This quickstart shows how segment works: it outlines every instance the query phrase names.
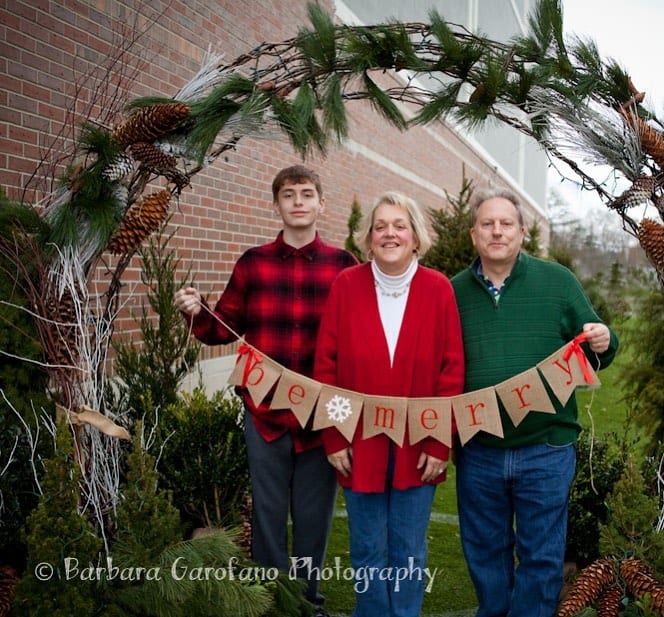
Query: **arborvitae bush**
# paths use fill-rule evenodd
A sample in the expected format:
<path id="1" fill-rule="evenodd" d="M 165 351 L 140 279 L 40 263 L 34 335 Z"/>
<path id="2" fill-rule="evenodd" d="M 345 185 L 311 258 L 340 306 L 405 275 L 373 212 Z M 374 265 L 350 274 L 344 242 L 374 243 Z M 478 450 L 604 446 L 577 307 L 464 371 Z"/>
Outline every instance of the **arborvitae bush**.
<path id="1" fill-rule="evenodd" d="M 164 550 L 182 540 L 181 525 L 178 511 L 172 504 L 169 492 L 161 490 L 159 475 L 155 468 L 155 458 L 145 448 L 142 422 L 135 424 L 131 447 L 125 459 L 126 474 L 120 488 L 120 496 L 117 508 L 117 531 L 109 551 L 100 565 L 105 569 L 100 585 L 98 604 L 104 615 L 128 615 L 143 616 L 160 614 L 169 615 L 168 601 L 156 593 L 156 598 L 151 596 L 151 587 L 145 584 L 147 580 L 162 576 L 159 559 Z M 156 604 L 158 608 L 161 602 L 163 610 L 157 614 L 145 608 Z"/>
<path id="2" fill-rule="evenodd" d="M 660 580 L 664 580 L 664 534 L 656 531 L 656 526 L 660 512 L 660 497 L 652 493 L 634 459 L 634 455 L 630 455 L 621 478 L 616 483 L 607 501 L 608 513 L 607 524 L 600 524 L 600 550 L 603 555 L 619 558 L 636 557 L 646 563 Z"/>
<path id="3" fill-rule="evenodd" d="M 469 203 L 473 193 L 472 182 L 463 175 L 462 186 L 458 196 L 454 197 L 447 194 L 447 198 L 450 208 L 430 209 L 429 213 L 436 241 L 421 260 L 421 264 L 435 269 L 449 277 L 453 276 L 468 266 L 476 254 L 470 235 L 471 221 Z"/>
<path id="4" fill-rule="evenodd" d="M 132 447 L 125 460 L 126 476 L 122 484 L 117 512 L 117 531 L 115 543 L 132 556 L 135 564 L 153 564 L 155 559 L 166 547 L 182 538 L 182 532 L 178 509 L 173 506 L 171 493 L 162 486 L 161 479 L 156 469 L 155 457 L 144 448 L 143 425 L 140 421 L 134 428 Z"/>
<path id="5" fill-rule="evenodd" d="M 646 453 L 654 457 L 660 455 L 664 440 L 664 292 L 651 289 L 638 298 L 637 305 L 631 317 L 623 323 L 621 342 L 630 353 L 630 362 L 622 368 L 620 379 L 635 423 L 642 427 L 648 438 L 646 445 Z"/>
<path id="6" fill-rule="evenodd" d="M 356 197 L 351 206 L 351 213 L 347 222 L 349 233 L 345 241 L 345 249 L 350 252 L 361 262 L 364 260 L 361 249 L 356 244 L 354 236 L 360 224 L 362 217 L 361 207 Z"/>
<path id="7" fill-rule="evenodd" d="M 541 228 L 539 222 L 535 219 L 532 224 L 527 230 L 526 237 L 523 244 L 523 250 L 534 257 L 541 257 L 543 251 L 540 243 L 541 239 Z"/>
<path id="8" fill-rule="evenodd" d="M 200 346 L 190 334 L 189 329 L 173 302 L 174 293 L 188 282 L 189 271 L 178 277 L 180 262 L 174 250 L 169 248 L 170 236 L 164 236 L 160 233 L 151 237 L 146 250 L 142 252 L 141 280 L 146 286 L 147 305 L 143 304 L 138 322 L 141 334 L 142 346 L 137 346 L 133 340 L 119 339 L 113 342 L 116 355 L 114 368 L 118 379 L 109 387 L 108 396 L 111 405 L 128 413 L 135 419 L 144 418 L 150 428 L 158 423 L 158 416 L 166 406 L 176 401 L 181 383 L 195 366 Z"/>
<path id="9" fill-rule="evenodd" d="M 56 452 L 45 464 L 45 471 L 41 484 L 42 494 L 37 507 L 28 518 L 26 542 L 28 550 L 27 567 L 17 586 L 12 615 L 24 617 L 69 617 L 95 614 L 96 600 L 95 582 L 80 572 L 96 565 L 103 543 L 83 512 L 79 512 L 81 475 L 79 464 L 73 456 L 74 446 L 71 428 L 63 419 L 58 426 L 56 438 Z"/>

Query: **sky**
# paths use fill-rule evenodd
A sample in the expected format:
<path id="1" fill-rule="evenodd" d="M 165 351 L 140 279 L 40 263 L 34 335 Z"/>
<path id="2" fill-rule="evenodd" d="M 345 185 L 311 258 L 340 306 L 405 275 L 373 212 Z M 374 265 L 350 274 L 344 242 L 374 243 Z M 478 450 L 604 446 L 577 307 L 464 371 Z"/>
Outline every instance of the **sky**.
<path id="1" fill-rule="evenodd" d="M 602 57 L 614 59 L 628 71 L 635 86 L 646 93 L 645 106 L 664 121 L 664 72 L 661 65 L 664 60 L 664 37 L 661 32 L 664 27 L 664 0 L 562 0 L 563 10 L 563 28 L 567 36 L 573 34 L 594 39 Z M 578 208 L 607 210 L 594 192 L 577 190 L 572 183 L 564 182 L 560 186 L 560 176 L 554 170 L 550 178 L 550 185 L 560 187 L 565 198 Z M 651 216 L 650 211 L 645 211 L 640 215 Z M 638 212 L 634 217 L 639 218 Z"/>
<path id="2" fill-rule="evenodd" d="M 664 0 L 563 0 L 563 23 L 565 33 L 587 36 L 595 40 L 603 57 L 610 57 L 626 68 L 633 77 L 633 82 L 638 89 L 646 92 L 652 103 L 652 111 L 661 113 L 664 109 L 664 75 L 661 69 L 661 64 L 664 57 L 664 37 L 661 32 L 664 27 Z"/>

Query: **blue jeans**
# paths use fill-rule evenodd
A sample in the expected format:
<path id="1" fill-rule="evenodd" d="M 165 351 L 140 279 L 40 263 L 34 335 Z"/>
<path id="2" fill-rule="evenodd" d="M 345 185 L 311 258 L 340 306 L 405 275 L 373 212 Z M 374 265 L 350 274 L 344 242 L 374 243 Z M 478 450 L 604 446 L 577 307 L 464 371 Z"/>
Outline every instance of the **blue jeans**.
<path id="1" fill-rule="evenodd" d="M 458 451 L 457 458 L 457 494 L 462 545 L 469 572 L 478 596 L 479 609 L 475 617 L 552 617 L 556 611 L 563 578 L 563 566 L 565 549 L 569 490 L 575 473 L 576 451 L 574 445 L 552 446 L 544 444 L 512 449 L 487 448 L 471 441 Z"/>
<path id="2" fill-rule="evenodd" d="M 356 595 L 356 605 L 352 617 L 419 617 L 426 584 L 429 580 L 426 573 L 427 543 L 426 536 L 435 490 L 434 485 L 426 485 L 399 491 L 389 486 L 384 493 L 361 493 L 344 488 L 350 535 L 350 556 L 355 575 L 354 587 Z"/>

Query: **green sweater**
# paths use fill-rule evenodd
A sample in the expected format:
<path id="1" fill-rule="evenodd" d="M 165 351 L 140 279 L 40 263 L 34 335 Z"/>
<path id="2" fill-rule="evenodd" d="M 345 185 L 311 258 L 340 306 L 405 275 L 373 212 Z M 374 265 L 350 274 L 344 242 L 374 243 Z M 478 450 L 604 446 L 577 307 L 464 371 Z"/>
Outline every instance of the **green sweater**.
<path id="1" fill-rule="evenodd" d="M 465 392 L 493 386 L 533 367 L 581 333 L 584 323 L 600 321 L 580 284 L 571 271 L 557 263 L 545 261 L 521 253 L 496 303 L 486 285 L 476 273 L 477 257 L 471 266 L 452 278 L 462 323 L 466 365 Z M 556 414 L 531 411 L 518 426 L 514 426 L 499 400 L 504 435 L 502 439 L 484 432 L 479 433 L 473 438 L 485 446 L 509 448 L 542 443 L 561 445 L 575 442 L 581 428 L 577 421 L 577 406 L 575 396 L 571 397 L 566 405 L 562 406 L 543 379 L 549 395 L 556 410 Z M 613 360 L 618 346 L 617 337 L 612 330 L 609 350 L 598 356 L 583 346 L 594 369 L 605 368 Z"/>

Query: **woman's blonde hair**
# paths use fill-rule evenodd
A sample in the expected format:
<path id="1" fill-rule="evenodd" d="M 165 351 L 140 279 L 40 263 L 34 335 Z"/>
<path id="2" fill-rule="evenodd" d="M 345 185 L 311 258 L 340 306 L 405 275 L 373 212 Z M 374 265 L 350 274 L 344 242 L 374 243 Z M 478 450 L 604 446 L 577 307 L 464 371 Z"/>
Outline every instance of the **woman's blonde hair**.
<path id="1" fill-rule="evenodd" d="M 359 227 L 354 236 L 355 243 L 366 258 L 371 258 L 371 237 L 374 221 L 375 212 L 378 207 L 385 204 L 399 207 L 406 211 L 416 240 L 416 253 L 419 257 L 424 255 L 432 245 L 431 239 L 421 207 L 412 199 L 396 191 L 387 191 L 378 197 L 367 215 L 363 217 Z"/>

